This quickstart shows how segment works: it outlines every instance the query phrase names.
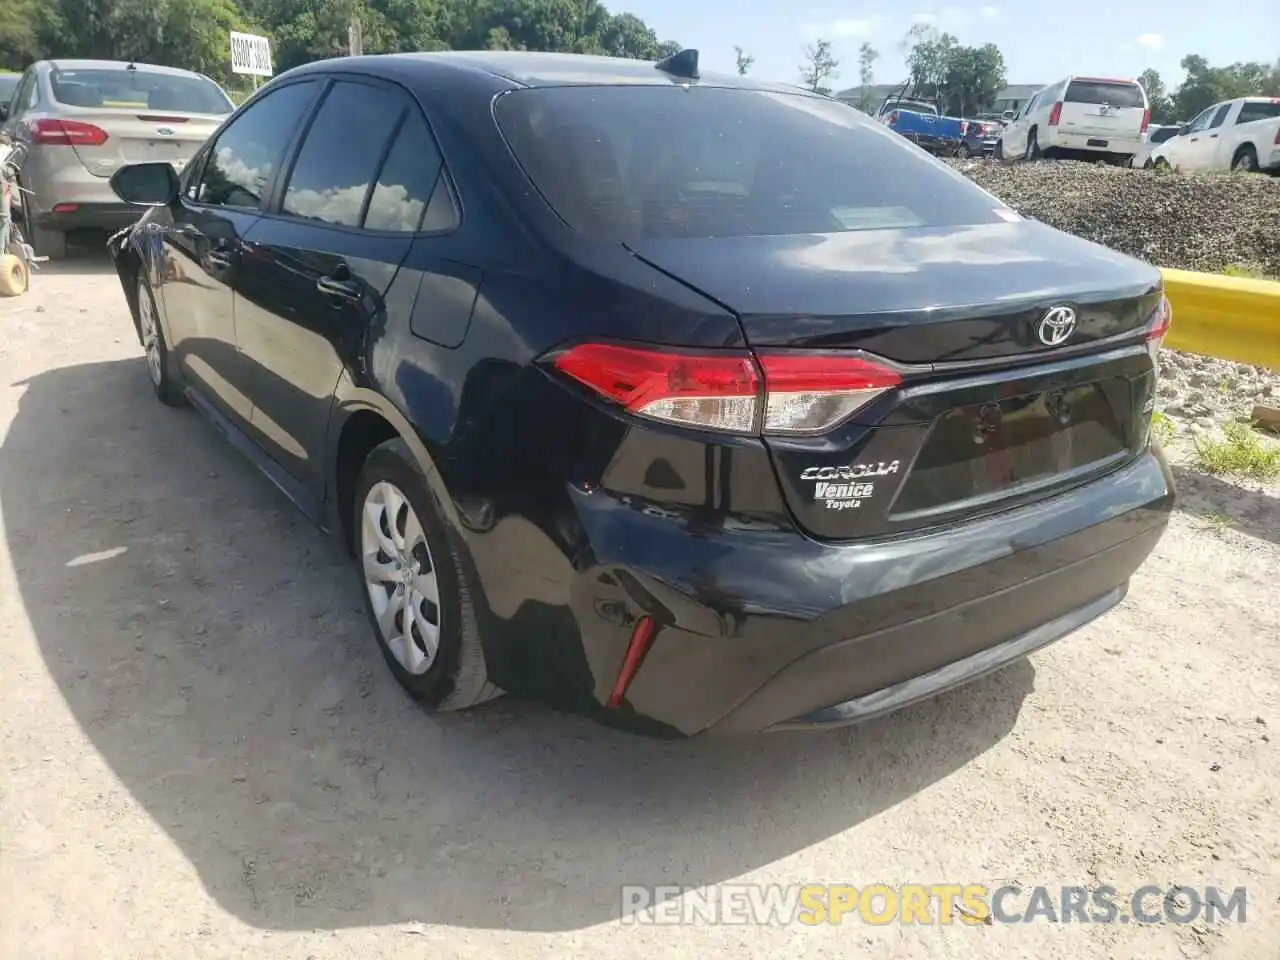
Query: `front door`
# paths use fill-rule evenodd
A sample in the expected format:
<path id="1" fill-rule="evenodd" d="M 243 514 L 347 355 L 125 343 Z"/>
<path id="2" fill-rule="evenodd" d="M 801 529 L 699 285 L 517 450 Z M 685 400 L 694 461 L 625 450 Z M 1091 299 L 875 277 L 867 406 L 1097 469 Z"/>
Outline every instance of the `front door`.
<path id="1" fill-rule="evenodd" d="M 159 295 L 163 301 L 170 349 L 188 383 L 242 429 L 250 423 L 252 406 L 245 370 L 238 353 L 233 289 L 243 268 L 244 238 L 257 222 L 263 198 L 316 91 L 317 82 L 309 81 L 274 90 L 231 120 L 206 151 L 188 179 L 164 234 L 165 252 Z"/>

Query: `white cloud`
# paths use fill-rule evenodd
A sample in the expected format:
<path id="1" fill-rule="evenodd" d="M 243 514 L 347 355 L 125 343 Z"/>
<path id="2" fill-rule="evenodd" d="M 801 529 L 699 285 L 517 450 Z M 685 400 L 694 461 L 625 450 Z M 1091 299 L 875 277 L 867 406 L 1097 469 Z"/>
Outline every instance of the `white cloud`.
<path id="1" fill-rule="evenodd" d="M 973 20 L 973 15 L 970 11 L 954 7 L 947 7 L 937 13 L 931 12 L 922 12 L 914 14 L 911 18 L 911 23 L 935 27 L 943 31 L 956 29 L 970 24 Z M 998 12 L 997 8 L 985 8 Z"/>
<path id="2" fill-rule="evenodd" d="M 810 22 L 802 26 L 802 33 L 808 40 L 825 39 L 833 40 L 844 39 L 863 39 L 875 34 L 876 23 L 873 19 L 841 18 L 830 21 L 818 23 Z"/>
<path id="3" fill-rule="evenodd" d="M 1161 34 L 1157 33 L 1146 33 L 1137 37 L 1137 43 L 1145 47 L 1153 49 L 1160 49 L 1163 45 L 1163 38 Z"/>
<path id="4" fill-rule="evenodd" d="M 1001 12 L 1000 8 L 995 6 L 984 6 L 980 8 L 980 14 L 983 19 L 989 21 L 997 19 Z"/>

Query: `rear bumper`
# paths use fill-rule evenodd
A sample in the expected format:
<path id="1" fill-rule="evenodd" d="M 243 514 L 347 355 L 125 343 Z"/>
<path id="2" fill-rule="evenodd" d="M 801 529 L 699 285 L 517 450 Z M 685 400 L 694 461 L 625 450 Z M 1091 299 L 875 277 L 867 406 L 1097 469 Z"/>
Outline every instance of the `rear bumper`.
<path id="1" fill-rule="evenodd" d="M 25 195 L 23 202 L 30 204 L 34 226 L 50 230 L 99 229 L 118 230 L 138 220 L 144 211 L 120 201 L 110 186 L 109 178 L 96 176 L 88 171 L 68 147 L 45 147 L 35 149 L 23 166 L 22 174 L 23 184 L 33 195 Z"/>
<path id="2" fill-rule="evenodd" d="M 1059 129 L 1050 133 L 1040 133 L 1039 138 L 1041 149 L 1051 149 L 1123 156 L 1131 156 L 1137 153 L 1143 144 L 1141 138 L 1117 137 L 1100 134 L 1070 133 Z"/>
<path id="3" fill-rule="evenodd" d="M 976 678 L 1076 630 L 1120 601 L 1133 574 L 1162 537 L 1174 499 L 1173 481 L 1161 455 L 1153 449 L 1114 473 L 1050 500 L 943 531 L 879 543 L 821 544 L 792 532 L 689 533 L 679 524 L 627 508 L 597 491 L 578 505 L 601 562 L 576 577 L 572 604 L 598 706 L 604 704 L 624 662 L 631 622 L 650 615 L 659 627 L 620 707 L 602 711 L 614 722 L 675 735 L 732 734 L 778 729 L 839 726 L 887 712 Z"/>

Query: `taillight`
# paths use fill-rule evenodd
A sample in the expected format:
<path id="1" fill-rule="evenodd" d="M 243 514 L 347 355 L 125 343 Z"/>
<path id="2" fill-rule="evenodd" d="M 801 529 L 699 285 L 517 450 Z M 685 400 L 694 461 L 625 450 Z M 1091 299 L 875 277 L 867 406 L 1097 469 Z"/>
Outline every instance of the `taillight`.
<path id="1" fill-rule="evenodd" d="M 878 395 L 899 385 L 902 379 L 898 371 L 860 356 L 779 353 L 760 353 L 758 358 L 764 376 L 766 401 L 763 429 L 764 433 L 801 434 L 817 433 L 829 429 L 847 418 Z"/>
<path id="2" fill-rule="evenodd" d="M 893 124 L 897 122 L 899 117 L 898 111 L 892 111 L 888 117 L 888 123 Z"/>
<path id="3" fill-rule="evenodd" d="M 576 346 L 554 357 L 553 367 L 631 413 L 648 418 L 699 429 L 741 434 L 814 434 L 833 428 L 881 393 L 902 383 L 898 371 L 861 355 L 810 354 L 775 352 L 759 354 L 758 360 L 746 352 L 665 350 L 646 347 L 591 343 Z"/>
<path id="4" fill-rule="evenodd" d="M 1159 352 L 1163 341 L 1171 326 L 1173 315 L 1172 306 L 1163 294 L 1151 326 L 1147 330 L 1145 337 L 1149 354 L 1158 371 Z"/>
<path id="5" fill-rule="evenodd" d="M 107 132 L 92 124 L 72 120 L 36 119 L 29 124 L 32 141 L 37 144 L 50 145 L 99 146 L 106 142 L 108 138 Z"/>
<path id="6" fill-rule="evenodd" d="M 961 121 L 960 126 L 960 132 L 962 137 L 967 135 L 969 123 L 965 121 Z"/>
<path id="7" fill-rule="evenodd" d="M 1150 121 L 1150 110 L 1146 109 L 1144 112 L 1140 133 L 1145 134 L 1148 129 Z"/>
<path id="8" fill-rule="evenodd" d="M 1063 106 L 1063 103 L 1060 101 L 1053 104 L 1048 121 L 1048 126 L 1055 126 L 1059 124 L 1060 119 Z"/>

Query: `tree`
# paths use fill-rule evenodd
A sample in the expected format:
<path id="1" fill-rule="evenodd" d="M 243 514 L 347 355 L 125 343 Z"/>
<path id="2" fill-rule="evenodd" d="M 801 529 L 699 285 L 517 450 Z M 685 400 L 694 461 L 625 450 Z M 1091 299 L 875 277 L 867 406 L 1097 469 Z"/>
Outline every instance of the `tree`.
<path id="1" fill-rule="evenodd" d="M 804 87 L 816 93 L 830 96 L 832 92 L 828 82 L 839 76 L 839 62 L 833 55 L 830 42 L 824 39 L 819 39 L 814 43 L 807 45 L 804 50 L 805 62 L 800 68 L 801 82 Z"/>
<path id="2" fill-rule="evenodd" d="M 1154 69 L 1148 68 L 1139 75 L 1138 81 L 1146 93 L 1151 114 L 1151 122 L 1157 124 L 1172 124 L 1177 119 L 1172 100 L 1158 72 Z"/>
<path id="3" fill-rule="evenodd" d="M 860 47 L 858 57 L 860 91 L 858 107 L 865 112 L 869 112 L 874 106 L 874 98 L 871 88 L 874 83 L 874 65 L 881 55 L 869 42 L 863 42 Z"/>
<path id="4" fill-rule="evenodd" d="M 1179 63 L 1188 75 L 1172 97 L 1176 115 L 1184 122 L 1189 121 L 1206 108 L 1219 101 L 1253 95 L 1280 95 L 1280 62 L 1272 66 L 1256 62 L 1236 63 L 1223 67 L 1212 67 L 1203 56 L 1189 54 Z"/>
<path id="5" fill-rule="evenodd" d="M 736 68 L 739 75 L 745 76 L 754 62 L 754 57 L 746 54 L 741 46 L 735 46 Z"/>
<path id="6" fill-rule="evenodd" d="M 1001 51 L 993 44 L 985 44 L 980 47 L 963 47 L 953 35 L 942 33 L 927 25 L 917 23 L 906 35 L 903 45 L 912 83 L 918 92 L 937 96 L 942 109 L 951 114 L 970 115 L 980 112 L 994 102 L 1006 81 L 1006 70 Z"/>

